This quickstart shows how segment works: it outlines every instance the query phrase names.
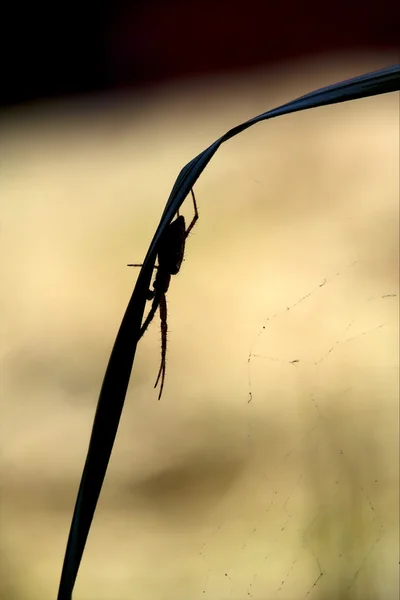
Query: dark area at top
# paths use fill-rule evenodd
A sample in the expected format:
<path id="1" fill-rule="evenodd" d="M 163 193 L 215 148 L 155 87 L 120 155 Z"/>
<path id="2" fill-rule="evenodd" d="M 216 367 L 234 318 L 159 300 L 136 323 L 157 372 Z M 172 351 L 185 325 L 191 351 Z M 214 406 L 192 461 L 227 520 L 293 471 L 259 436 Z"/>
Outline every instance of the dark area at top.
<path id="1" fill-rule="evenodd" d="M 33 101 L 37 99 L 84 94 L 101 90 L 128 89 L 184 77 L 239 69 L 264 64 L 278 64 L 282 61 L 336 51 L 384 50 L 398 48 L 399 9 L 397 0 L 382 0 L 378 3 L 369 3 L 362 0 L 338 0 L 329 4 L 311 0 L 300 2 L 272 3 L 262 0 L 138 0 L 112 0 L 88 3 L 72 0 L 68 3 L 8 3 L 2 8 L 0 16 L 0 45 L 1 55 L 0 104 L 4 106 Z"/>

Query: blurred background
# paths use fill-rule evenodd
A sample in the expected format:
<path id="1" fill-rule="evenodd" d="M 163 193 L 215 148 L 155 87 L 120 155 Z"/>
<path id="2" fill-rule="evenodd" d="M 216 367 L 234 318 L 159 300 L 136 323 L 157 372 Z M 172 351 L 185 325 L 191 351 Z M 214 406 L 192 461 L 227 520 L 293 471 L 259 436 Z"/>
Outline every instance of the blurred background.
<path id="1" fill-rule="evenodd" d="M 223 146 L 195 186 L 200 218 L 187 243 L 185 261 L 168 293 L 169 327 L 166 384 L 161 402 L 153 388 L 160 361 L 160 329 L 158 316 L 140 343 L 115 447 L 75 588 L 74 600 L 185 600 L 300 599 L 320 600 L 398 598 L 399 530 L 398 382 L 399 378 L 399 115 L 398 96 L 393 94 L 288 116 L 258 125 Z M 321 9 L 313 5 L 268 7 L 253 0 L 244 7 L 236 2 L 100 2 L 96 14 L 76 5 L 30 9 L 26 14 L 8 6 L 3 20 L 0 131 L 0 310 L 2 371 L 0 437 L 0 600 L 51 600 L 56 596 L 66 542 L 98 397 L 108 358 L 138 273 L 125 264 L 142 261 L 176 177 L 182 166 L 230 127 L 316 88 L 398 62 L 394 31 L 397 8 L 389 2 L 370 7 L 353 4 Z M 182 208 L 188 221 L 193 214 L 190 200 Z"/>

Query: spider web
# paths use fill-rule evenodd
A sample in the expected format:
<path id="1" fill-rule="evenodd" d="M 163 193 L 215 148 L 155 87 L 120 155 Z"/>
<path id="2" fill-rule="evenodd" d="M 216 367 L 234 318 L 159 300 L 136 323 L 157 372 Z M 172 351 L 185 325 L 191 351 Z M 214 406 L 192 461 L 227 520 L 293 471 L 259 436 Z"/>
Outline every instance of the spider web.
<path id="1" fill-rule="evenodd" d="M 265 318 L 249 349 L 247 361 L 248 393 L 248 457 L 269 454 L 265 439 L 273 428 L 281 432 L 289 428 L 291 433 L 279 443 L 270 443 L 270 455 L 262 465 L 259 459 L 218 504 L 213 515 L 211 531 L 199 549 L 205 572 L 202 592 L 198 597 L 226 599 L 265 598 L 396 598 L 396 584 L 392 573 L 386 583 L 381 580 L 385 544 L 390 544 L 395 526 L 384 507 L 387 493 L 385 482 L 387 472 L 368 427 L 362 424 L 364 410 L 372 411 L 374 402 L 393 400 L 387 392 L 398 376 L 398 364 L 390 364 L 382 357 L 371 364 L 361 350 L 366 340 L 382 351 L 396 324 L 397 294 L 386 290 L 381 294 L 364 298 L 360 295 L 328 332 L 298 336 L 298 326 L 303 320 L 322 312 L 324 319 L 333 292 L 345 301 L 349 294 L 355 295 L 353 281 L 361 265 L 355 261 L 340 271 L 325 277 L 304 295 Z M 279 390 L 279 406 L 270 412 L 271 422 L 267 428 L 261 406 L 271 399 L 271 390 Z M 276 353 L 274 341 L 285 330 L 286 346 L 280 354 Z M 342 375 L 340 379 L 332 376 L 339 365 Z M 293 404 L 294 390 L 299 396 Z"/>

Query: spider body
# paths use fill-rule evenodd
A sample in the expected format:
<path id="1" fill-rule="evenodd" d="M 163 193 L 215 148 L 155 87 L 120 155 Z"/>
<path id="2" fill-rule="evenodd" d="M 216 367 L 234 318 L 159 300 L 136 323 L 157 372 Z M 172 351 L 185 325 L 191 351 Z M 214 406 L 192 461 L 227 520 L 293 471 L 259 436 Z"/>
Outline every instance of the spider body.
<path id="1" fill-rule="evenodd" d="M 157 251 L 157 255 L 158 265 L 154 266 L 157 271 L 153 283 L 153 289 L 147 292 L 147 300 L 152 301 L 152 305 L 148 314 L 140 329 L 139 339 L 142 337 L 153 319 L 158 308 L 160 309 L 161 331 L 161 364 L 156 381 L 155 386 L 156 388 L 161 377 L 160 391 L 158 398 L 160 400 L 164 385 L 166 365 L 167 333 L 167 311 L 166 294 L 169 288 L 172 275 L 176 275 L 180 270 L 184 257 L 186 240 L 190 232 L 198 219 L 198 214 L 196 202 L 193 190 L 191 190 L 195 214 L 187 230 L 184 217 L 178 214 L 175 220 L 171 222 L 163 234 L 158 244 Z M 127 266 L 143 266 L 138 264 L 131 264 Z"/>
<path id="2" fill-rule="evenodd" d="M 153 290 L 149 290 L 147 294 L 147 299 L 150 300 L 154 298 L 158 290 L 162 293 L 166 294 L 170 284 L 171 276 L 178 273 L 183 262 L 186 239 L 185 220 L 183 216 L 178 216 L 168 227 L 164 233 L 159 243 L 157 254 L 158 263 L 157 268 L 157 272 L 153 284 Z"/>
<path id="3" fill-rule="evenodd" d="M 186 229 L 184 216 L 180 215 L 169 225 L 160 241 L 157 254 L 158 258 L 158 264 L 159 268 L 164 269 L 172 275 L 177 274 L 179 271 L 183 260 L 186 240 Z"/>

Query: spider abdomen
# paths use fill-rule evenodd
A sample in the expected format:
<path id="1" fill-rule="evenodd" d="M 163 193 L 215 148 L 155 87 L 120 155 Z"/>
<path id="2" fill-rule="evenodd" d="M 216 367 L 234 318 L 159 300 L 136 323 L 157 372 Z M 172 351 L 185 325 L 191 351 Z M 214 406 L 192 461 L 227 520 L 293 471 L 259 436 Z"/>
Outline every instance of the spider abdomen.
<path id="1" fill-rule="evenodd" d="M 181 214 L 169 225 L 159 243 L 158 253 L 157 251 L 159 268 L 167 272 L 171 275 L 175 275 L 179 272 L 183 259 L 184 255 L 186 235 L 184 218 Z"/>

